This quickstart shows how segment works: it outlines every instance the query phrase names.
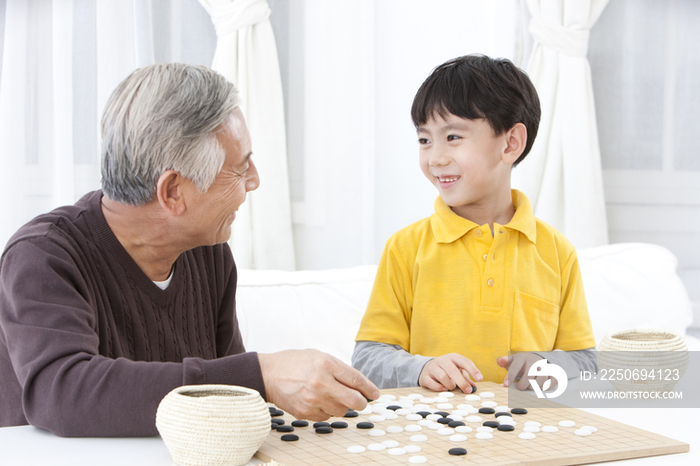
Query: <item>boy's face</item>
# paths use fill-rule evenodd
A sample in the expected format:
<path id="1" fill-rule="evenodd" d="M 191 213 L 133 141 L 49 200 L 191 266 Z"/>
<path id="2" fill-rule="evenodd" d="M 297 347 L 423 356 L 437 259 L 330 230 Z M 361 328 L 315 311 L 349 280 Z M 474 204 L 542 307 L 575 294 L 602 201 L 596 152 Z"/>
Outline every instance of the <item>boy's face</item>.
<path id="1" fill-rule="evenodd" d="M 420 165 L 424 174 L 437 188 L 444 202 L 448 205 L 459 215 L 468 218 L 467 211 L 475 207 L 492 208 L 494 203 L 502 199 L 505 192 L 510 199 L 510 164 L 503 161 L 503 155 L 507 148 L 506 134 L 497 137 L 486 119 L 466 119 L 450 114 L 443 118 L 436 114 L 423 125 L 417 128 L 420 147 Z"/>

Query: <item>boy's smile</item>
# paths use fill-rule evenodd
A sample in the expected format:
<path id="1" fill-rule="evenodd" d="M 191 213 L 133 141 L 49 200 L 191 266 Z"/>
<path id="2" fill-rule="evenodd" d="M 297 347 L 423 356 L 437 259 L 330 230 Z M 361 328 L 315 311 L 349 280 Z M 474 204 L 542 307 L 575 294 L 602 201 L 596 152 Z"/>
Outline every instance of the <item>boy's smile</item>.
<path id="1" fill-rule="evenodd" d="M 498 222 L 506 224 L 512 216 L 512 200 L 510 186 L 510 172 L 512 164 L 511 130 L 497 136 L 486 119 L 464 119 L 448 113 L 444 118 L 436 114 L 423 125 L 417 128 L 420 147 L 420 165 L 424 174 L 437 188 L 443 201 L 457 214 L 479 224 Z"/>

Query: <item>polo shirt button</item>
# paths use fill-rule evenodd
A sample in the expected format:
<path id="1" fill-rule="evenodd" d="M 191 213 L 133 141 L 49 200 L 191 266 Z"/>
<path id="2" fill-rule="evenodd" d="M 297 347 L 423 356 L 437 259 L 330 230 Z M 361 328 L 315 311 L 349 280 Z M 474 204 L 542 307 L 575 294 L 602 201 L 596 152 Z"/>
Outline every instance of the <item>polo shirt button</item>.
<path id="1" fill-rule="evenodd" d="M 477 237 L 481 237 L 483 233 L 482 232 L 481 230 L 477 230 L 476 229 L 475 234 Z"/>
<path id="2" fill-rule="evenodd" d="M 486 254 L 483 255 L 483 260 L 486 261 L 487 261 L 487 259 L 488 255 Z"/>
<path id="3" fill-rule="evenodd" d="M 487 282 L 488 286 L 493 287 L 495 284 L 494 280 L 489 278 Z"/>

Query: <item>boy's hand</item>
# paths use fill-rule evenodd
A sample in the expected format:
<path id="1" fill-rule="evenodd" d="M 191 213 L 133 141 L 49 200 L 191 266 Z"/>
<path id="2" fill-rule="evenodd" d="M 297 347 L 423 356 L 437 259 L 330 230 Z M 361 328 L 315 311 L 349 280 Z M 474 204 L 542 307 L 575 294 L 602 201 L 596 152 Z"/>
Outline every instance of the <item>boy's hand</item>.
<path id="1" fill-rule="evenodd" d="M 420 386 L 436 391 L 450 391 L 458 387 L 465 393 L 472 393 L 473 389 L 477 385 L 471 380 L 480 381 L 484 378 L 471 360 L 457 353 L 451 353 L 434 358 L 426 363 L 420 375 L 419 380 Z"/>
<path id="2" fill-rule="evenodd" d="M 520 390 L 525 390 L 532 389 L 529 382 L 530 379 L 534 379 L 541 388 L 546 380 L 550 378 L 546 376 L 536 377 L 528 377 L 529 370 L 532 365 L 543 358 L 537 354 L 531 353 L 517 353 L 511 356 L 502 356 L 497 359 L 497 364 L 501 367 L 506 368 L 508 372 L 504 380 L 503 385 L 507 387 L 514 383 L 516 388 Z M 556 385 L 556 379 L 551 382 L 554 384 L 551 388 Z M 520 380 L 516 379 L 520 376 Z"/>

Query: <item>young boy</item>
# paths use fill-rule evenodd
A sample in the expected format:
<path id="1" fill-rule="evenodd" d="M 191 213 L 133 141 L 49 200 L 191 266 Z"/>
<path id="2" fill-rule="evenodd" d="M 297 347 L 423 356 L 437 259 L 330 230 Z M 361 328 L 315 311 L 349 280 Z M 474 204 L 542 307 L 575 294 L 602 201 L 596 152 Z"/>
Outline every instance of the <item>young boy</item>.
<path id="1" fill-rule="evenodd" d="M 507 60 L 474 55 L 453 59 L 436 68 L 419 89 L 410 112 L 418 135 L 421 171 L 438 190 L 434 214 L 399 231 L 389 239 L 383 252 L 369 303 L 357 335 L 352 364 L 381 388 L 419 385 L 437 391 L 459 388 L 470 394 L 477 381 L 486 380 L 525 389 L 530 385 L 526 376 L 515 382 L 535 362 L 543 357 L 565 368 L 570 379 L 580 370 L 595 367 L 594 340 L 589 319 L 575 249 L 561 233 L 533 216 L 531 204 L 524 194 L 510 187 L 510 172 L 530 151 L 539 126 L 540 106 L 536 91 L 526 74 Z M 509 352 L 541 352 L 522 353 L 509 357 Z"/>

